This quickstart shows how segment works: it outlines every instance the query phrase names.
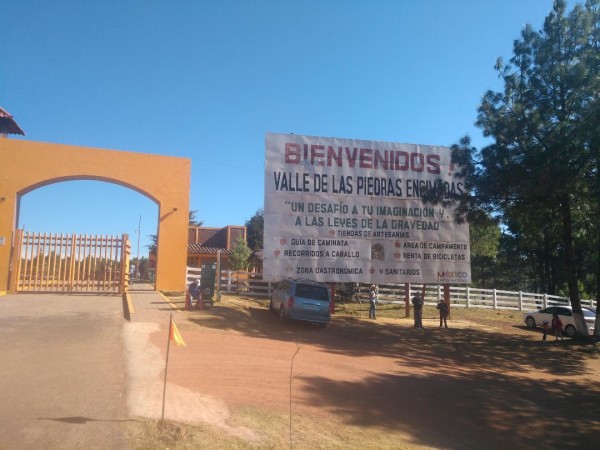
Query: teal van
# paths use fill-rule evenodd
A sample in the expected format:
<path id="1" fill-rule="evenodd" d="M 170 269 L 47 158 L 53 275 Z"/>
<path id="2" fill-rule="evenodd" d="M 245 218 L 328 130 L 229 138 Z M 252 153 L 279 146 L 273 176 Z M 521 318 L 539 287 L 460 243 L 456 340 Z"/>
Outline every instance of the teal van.
<path id="1" fill-rule="evenodd" d="M 324 327 L 330 322 L 331 315 L 330 311 L 331 305 L 331 299 L 329 290 L 327 285 L 310 280 L 295 278 L 287 278 L 276 284 L 272 291 L 270 301 L 270 311 L 278 313 L 281 321 L 289 319 L 306 321 L 318 324 L 319 326 Z"/>

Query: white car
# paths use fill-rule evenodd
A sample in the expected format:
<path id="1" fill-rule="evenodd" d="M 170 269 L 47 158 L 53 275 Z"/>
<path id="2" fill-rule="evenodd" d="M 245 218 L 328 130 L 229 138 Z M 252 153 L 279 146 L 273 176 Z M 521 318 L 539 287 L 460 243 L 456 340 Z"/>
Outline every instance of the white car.
<path id="1" fill-rule="evenodd" d="M 543 322 L 547 320 L 550 325 L 554 314 L 557 313 L 559 316 L 563 324 L 563 330 L 567 336 L 572 337 L 576 336 L 576 328 L 571 306 L 564 306 L 550 306 L 540 310 L 527 312 L 523 314 L 523 319 L 528 328 L 533 328 L 542 326 Z M 590 336 L 593 334 L 595 323 L 595 312 L 586 308 L 582 308 L 584 319 L 588 327 Z"/>

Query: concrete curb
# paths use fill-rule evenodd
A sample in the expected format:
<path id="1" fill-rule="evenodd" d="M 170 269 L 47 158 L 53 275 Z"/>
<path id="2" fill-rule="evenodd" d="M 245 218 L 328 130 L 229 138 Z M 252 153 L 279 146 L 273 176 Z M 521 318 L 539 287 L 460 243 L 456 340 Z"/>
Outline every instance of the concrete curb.
<path id="1" fill-rule="evenodd" d="M 180 311 L 177 306 L 168 299 L 162 292 L 158 292 L 158 293 L 162 298 L 165 302 L 166 302 L 171 306 L 173 310 L 178 311 Z"/>

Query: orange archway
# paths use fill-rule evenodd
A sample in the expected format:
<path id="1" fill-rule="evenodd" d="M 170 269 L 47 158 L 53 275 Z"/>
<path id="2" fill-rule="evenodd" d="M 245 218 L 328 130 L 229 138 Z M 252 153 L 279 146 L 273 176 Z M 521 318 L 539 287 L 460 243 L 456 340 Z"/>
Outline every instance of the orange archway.
<path id="1" fill-rule="evenodd" d="M 71 180 L 94 180 L 111 182 L 130 188 L 153 200 L 159 208 L 156 289 L 164 291 L 184 291 L 187 254 L 187 241 L 191 160 L 184 158 L 37 142 L 0 139 L 0 294 L 7 292 L 9 277 L 11 245 L 18 216 L 18 209 L 21 196 L 37 188 L 57 182 Z"/>

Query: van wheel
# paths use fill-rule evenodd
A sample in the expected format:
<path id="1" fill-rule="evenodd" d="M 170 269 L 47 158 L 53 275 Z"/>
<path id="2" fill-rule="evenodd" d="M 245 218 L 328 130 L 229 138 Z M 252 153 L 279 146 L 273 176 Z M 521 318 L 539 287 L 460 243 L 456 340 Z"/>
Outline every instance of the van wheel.
<path id="1" fill-rule="evenodd" d="M 565 328 L 565 333 L 568 337 L 573 338 L 575 337 L 577 333 L 576 328 L 572 325 L 567 325 Z"/>
<path id="2" fill-rule="evenodd" d="M 321 328 L 325 328 L 327 325 L 327 323 L 318 323 L 318 326 Z"/>
<path id="3" fill-rule="evenodd" d="M 285 323 L 286 319 L 284 311 L 283 304 L 280 308 L 280 315 L 279 313 L 280 321 Z"/>

